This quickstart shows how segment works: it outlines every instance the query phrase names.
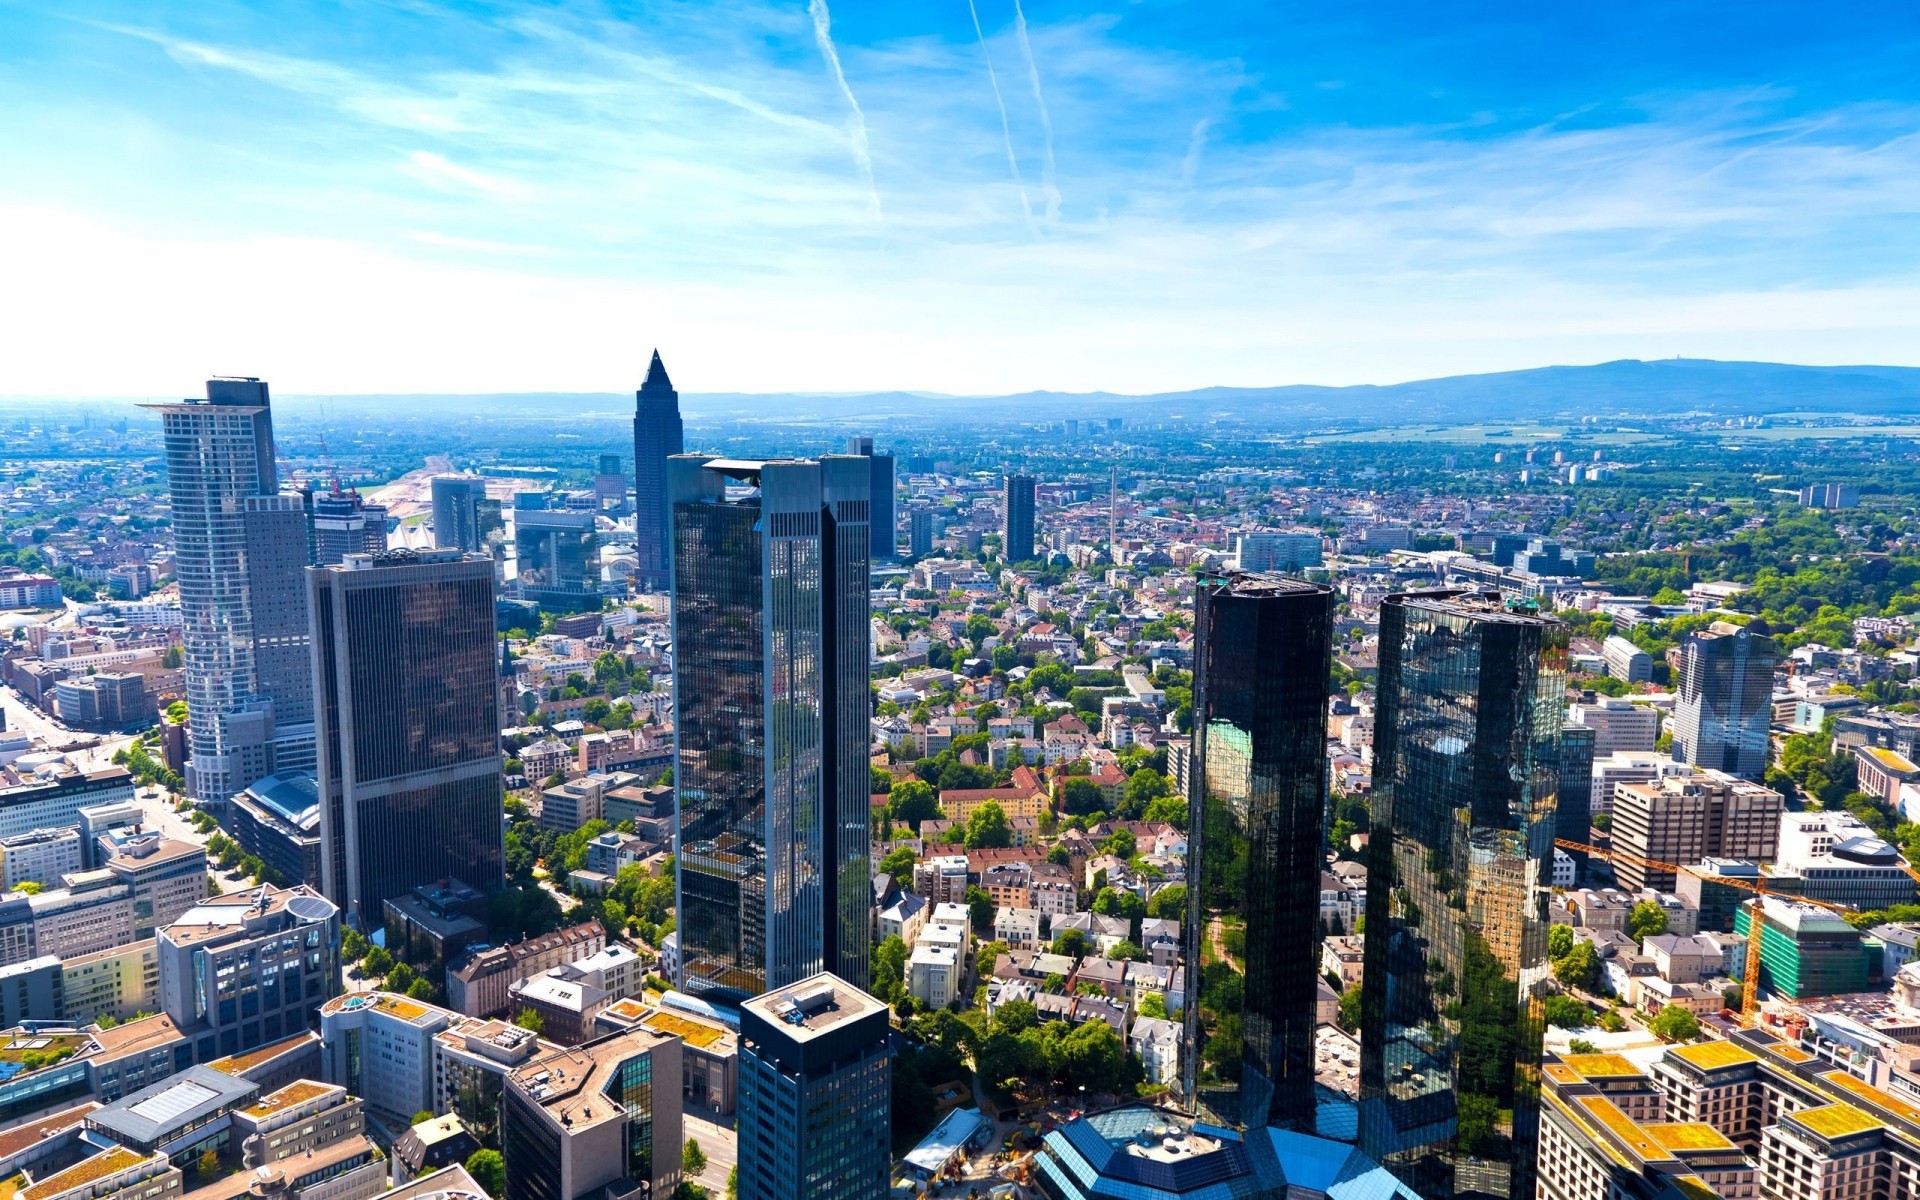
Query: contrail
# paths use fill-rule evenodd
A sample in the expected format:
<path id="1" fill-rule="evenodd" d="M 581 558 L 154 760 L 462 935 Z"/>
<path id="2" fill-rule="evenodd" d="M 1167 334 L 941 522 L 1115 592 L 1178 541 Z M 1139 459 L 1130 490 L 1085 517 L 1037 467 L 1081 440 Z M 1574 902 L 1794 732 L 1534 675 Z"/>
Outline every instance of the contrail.
<path id="1" fill-rule="evenodd" d="M 998 107 L 1003 130 L 1003 138 L 1011 173 L 1017 185 L 1024 215 L 1030 228 L 1034 225 L 1031 208 L 1012 144 L 1007 112 L 978 16 L 975 0 L 968 0 L 969 8 L 986 64 L 993 93 Z"/>
<path id="2" fill-rule="evenodd" d="M 851 111 L 850 127 L 852 150 L 868 192 L 870 204 L 876 216 L 881 214 L 880 202 L 875 185 L 864 114 L 846 79 L 830 30 L 831 17 L 825 0 L 809 0 L 809 9 L 813 23 L 816 42 Z"/>
<path id="3" fill-rule="evenodd" d="M 1025 57 L 1031 87 L 1038 109 L 1044 133 L 1045 156 L 1043 182 L 1047 195 L 1047 220 L 1051 223 L 1057 220 L 1060 203 L 1060 194 L 1055 181 L 1055 164 L 1052 128 L 1049 111 L 1045 102 L 1020 0 L 1014 0 L 1013 6 L 1016 19 L 1017 37 Z"/>

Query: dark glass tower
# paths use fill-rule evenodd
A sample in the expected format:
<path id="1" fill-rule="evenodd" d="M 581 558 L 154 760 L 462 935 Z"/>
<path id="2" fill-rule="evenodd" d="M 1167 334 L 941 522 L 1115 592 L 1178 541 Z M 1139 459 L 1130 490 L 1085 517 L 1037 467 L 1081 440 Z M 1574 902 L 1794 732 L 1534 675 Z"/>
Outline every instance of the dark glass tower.
<path id="1" fill-rule="evenodd" d="M 1035 478 L 1027 475 L 1007 475 L 1004 486 L 1003 546 L 1004 560 L 1010 564 L 1033 560 L 1035 553 Z"/>
<path id="2" fill-rule="evenodd" d="M 494 616 L 495 588 L 492 560 L 455 551 L 394 551 L 349 556 L 339 565 L 309 569 L 324 892 L 367 930 L 383 924 L 383 902 L 422 884 L 452 876 L 484 891 L 499 887 L 503 876 L 503 814 Z"/>
<path id="3" fill-rule="evenodd" d="M 682 988 L 729 1003 L 826 971 L 863 987 L 867 978 L 869 935 L 868 762 L 869 546 L 867 461 L 854 456 L 763 462 L 683 455 L 668 463 L 675 537 L 671 555 L 675 661 L 676 778 L 680 816 L 676 861 Z"/>
<path id="4" fill-rule="evenodd" d="M 656 591 L 667 589 L 669 581 L 672 518 L 666 460 L 684 451 L 684 436 L 677 396 L 656 348 L 642 387 L 637 391 L 634 424 L 635 521 L 637 562 L 633 578 L 635 585 Z"/>
<path id="5" fill-rule="evenodd" d="M 1362 1001 L 1361 1148 L 1430 1200 L 1467 1196 L 1529 1198 L 1534 1195 L 1547 917 L 1563 705 L 1566 633 L 1559 622 L 1508 606 L 1497 593 L 1444 590 L 1391 595 L 1380 609 L 1380 663 Z"/>
<path id="6" fill-rule="evenodd" d="M 875 562 L 888 562 L 898 558 L 898 535 L 895 499 L 896 460 L 891 454 L 875 454 L 871 437 L 860 436 L 847 439 L 846 454 L 867 457 L 870 469 L 870 505 L 871 555 Z"/>
<path id="7" fill-rule="evenodd" d="M 1314 1066 L 1321 875 L 1325 851 L 1326 744 L 1333 619 L 1332 589 L 1270 574 L 1238 573 L 1203 582 L 1195 594 L 1194 769 L 1190 776 L 1189 857 L 1199 868 L 1198 886 L 1189 886 L 1189 944 L 1186 999 L 1187 1047 L 1200 1047 L 1205 1072 L 1186 1054 L 1185 1089 L 1216 1116 L 1248 1126 L 1279 1125 L 1312 1133 L 1315 1127 Z M 1221 920 L 1244 927 L 1245 947 L 1239 962 L 1212 945 L 1212 931 Z M 1241 1053 L 1231 1053 L 1237 1029 Z M 1240 988 L 1230 977 L 1243 972 Z"/>
<path id="8" fill-rule="evenodd" d="M 1597 741 L 1596 730 L 1580 724 L 1564 723 L 1561 730 L 1560 779 L 1556 801 L 1555 837 L 1582 843 L 1590 841 L 1592 775 Z M 1565 851 L 1576 861 L 1578 874 L 1584 875 L 1587 859 L 1585 852 Z"/>
<path id="9" fill-rule="evenodd" d="M 1751 779 L 1759 778 L 1769 764 L 1772 684 L 1778 650 L 1769 636 L 1726 622 L 1715 622 L 1708 630 L 1695 634 L 1685 644 L 1675 708 L 1674 759 L 1697 767 L 1719 770 Z"/>
<path id="10" fill-rule="evenodd" d="M 481 507 L 486 504 L 485 481 L 477 476 L 438 476 L 431 481 L 434 539 L 436 548 L 475 551 L 484 550 L 486 529 Z"/>

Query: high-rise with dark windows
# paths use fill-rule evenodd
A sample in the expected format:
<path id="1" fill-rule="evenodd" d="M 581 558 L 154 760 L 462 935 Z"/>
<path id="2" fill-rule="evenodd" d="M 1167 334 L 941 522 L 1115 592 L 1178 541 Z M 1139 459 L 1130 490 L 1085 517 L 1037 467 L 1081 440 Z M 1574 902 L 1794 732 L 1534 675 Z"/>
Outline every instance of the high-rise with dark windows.
<path id="1" fill-rule="evenodd" d="M 393 551 L 349 556 L 339 565 L 312 568 L 308 574 L 313 616 L 313 656 L 324 891 L 365 929 L 381 926 L 385 899 L 405 895 L 418 885 L 452 877 L 483 890 L 495 889 L 503 878 L 503 810 L 494 615 L 495 587 L 491 560 L 454 551 Z"/>
<path id="2" fill-rule="evenodd" d="M 1674 713 L 1673 758 L 1694 766 L 1757 779 L 1769 765 L 1772 682 L 1778 652 L 1771 638 L 1746 627 L 1717 621 L 1708 630 L 1694 634 L 1685 642 Z"/>
<path id="3" fill-rule="evenodd" d="M 313 564 L 330 565 L 340 562 L 348 553 L 372 553 L 387 549 L 387 509 L 383 506 L 366 503 L 356 490 L 314 494 L 310 506 L 313 540 Z"/>
<path id="4" fill-rule="evenodd" d="M 598 517 L 592 510 L 549 506 L 549 494 L 533 492 L 516 495 L 514 508 L 515 588 L 520 597 L 548 610 L 562 612 L 595 612 L 601 607 Z"/>
<path id="5" fill-rule="evenodd" d="M 870 470 L 870 502 L 871 556 L 875 562 L 893 561 L 899 557 L 895 499 L 895 457 L 889 454 L 875 454 L 871 436 L 849 438 L 846 449 L 847 454 L 868 458 Z"/>
<path id="6" fill-rule="evenodd" d="M 1035 552 L 1035 478 L 1027 475 L 1015 474 L 1005 476 L 1003 506 L 1003 557 L 1008 564 L 1033 560 Z"/>
<path id="7" fill-rule="evenodd" d="M 1325 848 L 1326 746 L 1333 618 L 1332 589 L 1273 574 L 1238 573 L 1202 581 L 1196 593 L 1193 749 L 1196 769 L 1190 772 L 1189 853 L 1199 877 L 1189 881 L 1188 964 L 1209 960 L 1191 949 L 1219 921 L 1244 931 L 1243 977 L 1234 980 L 1231 959 L 1217 958 L 1203 970 L 1187 970 L 1185 1087 L 1219 1119 L 1254 1127 L 1276 1125 L 1314 1132 L 1314 1063 L 1321 881 Z M 1238 1058 L 1205 1051 L 1212 1039 L 1231 1036 L 1237 1024 L 1242 1045 Z"/>
<path id="8" fill-rule="evenodd" d="M 668 478 L 668 459 L 684 452 L 684 435 L 677 394 L 655 349 L 643 385 L 637 390 L 634 428 L 635 531 L 637 560 L 633 580 L 636 585 L 656 592 L 668 587 L 672 538 L 672 517 Z"/>
<path id="9" fill-rule="evenodd" d="M 868 838 L 869 475 L 865 459 L 847 456 L 761 462 L 684 455 L 670 460 L 676 764 L 681 819 L 676 855 L 681 988 L 729 1003 L 826 971 L 863 986 L 868 970 L 870 880 Z"/>
<path id="10" fill-rule="evenodd" d="M 1556 801 L 1555 838 L 1582 843 L 1591 841 L 1591 789 L 1598 730 L 1568 721 L 1561 726 L 1560 777 Z M 1588 855 L 1580 851 L 1565 851 L 1575 860 L 1577 872 L 1584 873 Z"/>
<path id="11" fill-rule="evenodd" d="M 493 501 L 490 512 L 483 479 L 476 476 L 437 476 L 431 482 L 434 543 L 436 548 L 479 551 L 485 548 L 486 536 L 498 522 L 498 503 Z"/>
<path id="12" fill-rule="evenodd" d="M 1441 590 L 1390 595 L 1382 606 L 1361 1030 L 1360 1147 L 1430 1200 L 1470 1196 L 1525 1198 L 1534 1196 L 1543 999 L 1549 983 L 1545 953 L 1566 654 L 1565 626 L 1487 593 Z"/>
<path id="13" fill-rule="evenodd" d="M 161 414 L 183 624 L 184 677 L 191 740 L 186 785 L 193 796 L 221 801 L 277 768 L 311 763 L 310 674 L 279 669 L 277 651 L 292 644 L 299 660 L 307 623 L 298 576 L 308 561 L 306 516 L 298 495 L 279 495 L 268 385 L 258 378 L 208 379 L 205 398 L 143 406 Z"/>

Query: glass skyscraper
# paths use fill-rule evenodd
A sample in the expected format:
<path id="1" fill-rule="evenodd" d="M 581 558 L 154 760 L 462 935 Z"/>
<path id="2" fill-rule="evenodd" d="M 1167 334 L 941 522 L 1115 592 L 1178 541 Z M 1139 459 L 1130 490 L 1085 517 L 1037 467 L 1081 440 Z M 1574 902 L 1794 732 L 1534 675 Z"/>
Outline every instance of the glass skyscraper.
<path id="1" fill-rule="evenodd" d="M 1769 763 L 1773 675 L 1778 653 L 1771 638 L 1741 625 L 1717 621 L 1708 630 L 1695 634 L 1685 642 L 1674 713 L 1674 760 L 1751 779 L 1760 778 Z"/>
<path id="2" fill-rule="evenodd" d="M 1430 1200 L 1464 1197 L 1530 1198 L 1534 1195 L 1543 1001 L 1548 981 L 1545 949 L 1566 656 L 1565 627 L 1489 593 L 1443 590 L 1390 595 L 1382 606 L 1361 1036 L 1361 1148 Z"/>
<path id="3" fill-rule="evenodd" d="M 1237 572 L 1224 578 L 1203 580 L 1196 593 L 1193 745 L 1196 767 L 1189 775 L 1189 857 L 1198 870 L 1188 889 L 1185 1089 L 1215 1118 L 1248 1126 L 1278 1125 L 1314 1131 L 1314 1042 L 1319 966 L 1320 884 L 1325 852 L 1326 745 L 1333 616 L 1332 589 L 1276 575 Z M 1237 957 L 1229 928 L 1244 933 Z"/>
<path id="4" fill-rule="evenodd" d="M 601 606 L 598 515 L 590 510 L 545 507 L 551 498 L 545 493 L 522 493 L 516 497 L 514 510 L 515 588 L 521 598 L 537 603 L 541 608 L 569 612 L 597 611 Z"/>
<path id="5" fill-rule="evenodd" d="M 182 613 L 185 692 L 190 715 L 187 788 L 194 797 L 223 800 L 280 767 L 311 765 L 311 673 L 302 669 L 307 623 L 299 577 L 309 555 L 306 515 L 298 495 L 279 495 L 268 384 L 256 378 L 215 378 L 206 382 L 206 398 L 146 406 L 161 415 Z"/>
<path id="6" fill-rule="evenodd" d="M 491 559 L 448 550 L 349 555 L 341 564 L 308 570 L 313 620 L 323 891 L 367 931 L 384 924 L 383 902 L 425 883 L 452 877 L 485 891 L 499 887 L 503 877 L 503 808 L 494 615 L 495 585 Z"/>
<path id="7" fill-rule="evenodd" d="M 1033 560 L 1035 553 L 1035 480 L 1032 476 L 1016 474 L 1005 476 L 1003 504 L 1003 557 L 1007 563 L 1018 563 Z"/>
<path id="8" fill-rule="evenodd" d="M 643 385 L 637 390 L 634 431 L 635 524 L 637 561 L 633 578 L 637 586 L 656 591 L 668 587 L 672 533 L 672 516 L 668 480 L 668 459 L 684 451 L 684 437 L 677 392 L 673 387 L 659 355 L 655 349 Z"/>
<path id="9" fill-rule="evenodd" d="M 899 557 L 897 520 L 895 504 L 896 482 L 896 460 L 892 454 L 875 454 L 872 437 L 859 436 L 848 439 L 846 453 L 867 458 L 870 466 L 870 505 L 871 555 L 875 562 L 893 561 Z"/>
<path id="10" fill-rule="evenodd" d="M 680 819 L 676 859 L 681 988 L 725 1001 L 744 999 L 826 970 L 863 987 L 868 974 L 870 873 L 868 835 L 869 473 L 864 457 L 759 462 L 686 455 L 669 460 L 674 540 L 672 559 L 676 764 Z"/>

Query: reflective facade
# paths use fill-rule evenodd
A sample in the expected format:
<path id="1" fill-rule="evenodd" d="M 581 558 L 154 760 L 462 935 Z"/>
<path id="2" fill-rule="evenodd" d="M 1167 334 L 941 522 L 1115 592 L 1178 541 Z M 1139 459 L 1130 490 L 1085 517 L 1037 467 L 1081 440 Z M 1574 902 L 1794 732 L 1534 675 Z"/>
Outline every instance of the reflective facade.
<path id="1" fill-rule="evenodd" d="M 298 709 L 310 700 L 310 682 L 304 671 L 284 672 L 259 660 L 260 638 L 275 646 L 304 635 L 305 612 L 255 611 L 256 588 L 274 588 L 288 571 L 296 601 L 307 548 L 306 522 L 297 497 L 279 498 L 268 384 L 255 378 L 207 380 L 206 398 L 146 406 L 161 415 L 182 613 L 185 691 L 189 712 L 190 761 L 185 779 L 194 797 L 221 800 L 274 770 L 275 702 L 289 709 L 280 722 L 294 726 L 296 744 L 310 745 L 311 736 Z M 289 506 L 295 515 L 291 521 L 279 519 Z"/>
<path id="2" fill-rule="evenodd" d="M 1585 844 L 1591 840 L 1591 796 L 1593 767 L 1598 731 L 1581 724 L 1564 723 L 1561 732 L 1560 759 L 1560 780 L 1556 802 L 1555 837 Z M 1587 854 L 1576 851 L 1563 851 L 1575 860 L 1579 877 L 1585 874 Z"/>
<path id="3" fill-rule="evenodd" d="M 599 544 L 596 515 L 592 511 L 525 507 L 517 503 L 514 511 L 515 587 L 520 598 L 534 602 L 544 609 L 563 611 L 592 611 L 601 607 Z M 530 500 L 543 499 L 537 492 Z"/>
<path id="4" fill-rule="evenodd" d="M 1005 478 L 1003 502 L 1003 555 L 1006 562 L 1017 563 L 1033 560 L 1035 553 L 1035 481 L 1031 475 L 1009 475 Z"/>
<path id="5" fill-rule="evenodd" d="M 497 713 L 492 561 L 454 551 L 393 551 L 348 557 L 343 564 L 309 570 L 313 602 L 323 880 L 325 893 L 366 928 L 381 924 L 382 902 L 420 885 L 451 876 L 486 891 L 498 887 L 503 877 L 503 805 Z"/>
<path id="6" fill-rule="evenodd" d="M 896 459 L 891 455 L 874 453 L 872 437 L 855 437 L 849 439 L 846 449 L 847 454 L 867 457 L 869 465 L 871 556 L 876 563 L 898 559 L 898 532 L 896 512 Z"/>
<path id="7" fill-rule="evenodd" d="M 435 548 L 478 551 L 486 548 L 487 536 L 498 524 L 498 504 L 487 500 L 484 480 L 474 476 L 439 476 L 431 481 Z"/>
<path id="8" fill-rule="evenodd" d="M 1772 682 L 1778 652 L 1770 637 L 1727 622 L 1717 622 L 1706 631 L 1694 635 L 1685 643 L 1674 712 L 1674 760 L 1754 779 L 1761 778 L 1769 762 Z"/>
<path id="9" fill-rule="evenodd" d="M 1314 1126 L 1313 1058 L 1319 966 L 1320 883 L 1325 851 L 1326 747 L 1333 616 L 1332 589 L 1270 574 L 1237 573 L 1199 585 L 1195 606 L 1194 749 L 1196 767 L 1189 776 L 1189 857 L 1199 868 L 1198 886 L 1189 886 L 1188 964 L 1198 937 L 1200 971 L 1187 971 L 1187 1046 L 1201 1048 L 1182 1063 L 1185 1087 L 1203 1109 L 1218 1120 L 1250 1126 L 1277 1125 L 1311 1131 Z"/>
<path id="10" fill-rule="evenodd" d="M 681 819 L 676 856 L 682 988 L 724 1001 L 744 999 L 826 969 L 861 984 L 867 976 L 869 867 L 868 836 L 868 473 L 865 459 L 832 455 L 820 461 L 747 462 L 680 455 L 669 462 L 675 542 L 671 563 L 674 604 L 676 772 Z"/>
<path id="11" fill-rule="evenodd" d="M 1382 606 L 1361 1039 L 1361 1148 L 1431 1200 L 1457 1196 L 1533 1197 L 1543 997 L 1548 983 L 1545 950 L 1565 671 L 1565 630 L 1558 622 L 1506 606 L 1498 594 L 1450 590 L 1390 595 Z"/>
<path id="12" fill-rule="evenodd" d="M 636 565 L 633 582 L 650 590 L 665 590 L 669 581 L 669 561 L 672 543 L 672 508 L 667 477 L 667 459 L 684 452 L 684 436 L 677 396 L 656 349 L 643 385 L 636 393 L 634 432 Z"/>

